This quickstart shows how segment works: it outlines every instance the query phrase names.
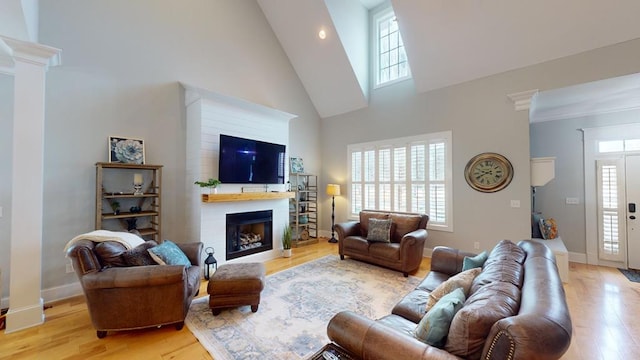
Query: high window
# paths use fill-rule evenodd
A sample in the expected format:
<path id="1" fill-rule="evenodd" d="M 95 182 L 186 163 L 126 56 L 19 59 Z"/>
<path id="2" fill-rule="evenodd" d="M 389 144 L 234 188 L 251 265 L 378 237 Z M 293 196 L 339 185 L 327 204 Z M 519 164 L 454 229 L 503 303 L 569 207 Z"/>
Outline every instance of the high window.
<path id="1" fill-rule="evenodd" d="M 403 80 L 410 77 L 410 71 L 404 46 L 396 17 L 392 9 L 388 8 L 379 12 L 374 15 L 372 23 L 374 24 L 374 45 L 375 83 L 376 87 Z"/>
<path id="2" fill-rule="evenodd" d="M 449 231 L 453 231 L 452 212 L 452 186 L 451 131 L 367 143 L 348 145 L 349 169 L 349 195 L 351 216 L 356 218 L 361 210 L 370 209 L 393 211 L 427 213 L 430 217 L 428 228 Z"/>

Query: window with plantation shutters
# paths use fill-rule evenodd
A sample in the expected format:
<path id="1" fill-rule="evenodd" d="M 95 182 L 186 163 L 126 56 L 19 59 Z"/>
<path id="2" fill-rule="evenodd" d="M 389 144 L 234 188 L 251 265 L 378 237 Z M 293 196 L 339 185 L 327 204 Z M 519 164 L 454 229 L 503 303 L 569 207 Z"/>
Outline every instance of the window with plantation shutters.
<path id="1" fill-rule="evenodd" d="M 615 159 L 613 160 L 597 160 L 597 177 L 598 207 L 599 243 L 600 258 L 607 260 L 619 261 L 624 260 L 620 245 L 625 233 L 620 232 L 621 221 L 624 221 L 624 215 L 619 204 L 625 201 L 620 199 L 621 194 L 620 179 L 621 160 Z"/>
<path id="2" fill-rule="evenodd" d="M 452 212 L 451 141 L 451 131 L 410 137 L 386 140 L 369 143 L 348 145 L 350 175 L 349 196 L 351 217 L 357 217 L 362 209 L 373 209 L 391 211 L 426 213 L 430 216 L 429 228 L 453 232 Z"/>

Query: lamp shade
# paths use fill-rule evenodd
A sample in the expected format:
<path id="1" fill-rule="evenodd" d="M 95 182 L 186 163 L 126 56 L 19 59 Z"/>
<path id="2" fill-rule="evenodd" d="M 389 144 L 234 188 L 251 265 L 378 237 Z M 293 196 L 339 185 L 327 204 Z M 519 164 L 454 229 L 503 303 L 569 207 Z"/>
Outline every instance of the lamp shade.
<path id="1" fill-rule="evenodd" d="M 327 195 L 332 196 L 339 196 L 340 194 L 340 185 L 336 184 L 328 184 L 326 190 Z"/>
<path id="2" fill-rule="evenodd" d="M 530 160 L 531 174 L 531 186 L 535 187 L 539 186 L 543 186 L 553 179 L 555 178 L 555 157 L 545 157 L 543 158 L 533 158 Z"/>

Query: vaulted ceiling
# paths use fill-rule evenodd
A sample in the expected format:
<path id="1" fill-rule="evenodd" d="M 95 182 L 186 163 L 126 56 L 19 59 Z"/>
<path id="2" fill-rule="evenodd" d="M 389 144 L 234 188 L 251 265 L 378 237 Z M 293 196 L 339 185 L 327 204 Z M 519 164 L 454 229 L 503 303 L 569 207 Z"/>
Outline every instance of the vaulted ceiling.
<path id="1" fill-rule="evenodd" d="M 471 1 L 457 0 L 389 0 L 399 21 L 417 93 L 444 87 L 634 39 L 640 38 L 640 22 L 636 19 L 640 12 L 640 1 L 634 0 L 548 0 L 526 1 L 498 0 Z M 321 117 L 328 117 L 367 106 L 369 86 L 367 80 L 362 79 L 362 72 L 368 74 L 368 62 L 363 63 L 360 59 L 368 59 L 368 49 L 353 49 L 354 40 L 368 42 L 367 29 L 361 30 L 363 13 L 367 13 L 367 6 L 376 6 L 377 0 L 257 0 L 304 85 Z M 325 40 L 318 39 L 319 29 L 325 29 L 328 35 Z"/>

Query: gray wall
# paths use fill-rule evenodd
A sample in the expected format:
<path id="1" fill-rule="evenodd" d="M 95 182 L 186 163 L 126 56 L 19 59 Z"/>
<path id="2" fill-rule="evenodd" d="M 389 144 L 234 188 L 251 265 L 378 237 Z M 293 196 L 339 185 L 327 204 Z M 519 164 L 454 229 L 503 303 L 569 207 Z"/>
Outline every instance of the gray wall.
<path id="1" fill-rule="evenodd" d="M 546 90 L 639 72 L 640 39 L 548 62 L 417 95 L 412 82 L 408 81 L 373 91 L 369 108 L 337 116 L 323 120 L 321 137 L 323 166 L 322 183 L 336 182 L 345 185 L 347 180 L 347 144 L 447 130 L 453 131 L 453 177 L 454 232 L 430 231 L 426 246 L 449 245 L 473 252 L 473 242 L 480 241 L 480 249 L 490 249 L 500 239 L 518 240 L 530 237 L 530 211 L 529 162 L 530 155 L 528 115 L 526 111 L 515 112 L 511 101 L 506 98 L 508 94 L 534 89 Z M 485 151 L 494 151 L 504 155 L 513 163 L 515 174 L 512 184 L 498 193 L 484 194 L 472 190 L 465 182 L 463 173 L 465 165 L 472 156 Z M 567 246 L 570 251 L 584 252 L 584 230 L 565 229 L 562 217 L 560 227 L 563 238 L 569 239 Z M 348 215 L 346 197 L 336 198 L 336 222 L 345 221 Z M 558 176 L 554 182 L 566 184 L 565 194 L 575 193 L 575 184 Z M 322 228 L 330 229 L 330 214 L 322 217 Z M 576 133 L 567 134 L 567 139 L 557 139 L 558 144 L 575 140 Z M 521 208 L 510 208 L 510 200 L 520 200 Z M 540 206 L 549 201 L 544 199 L 547 195 L 541 190 Z M 330 209 L 330 199 L 324 198 L 324 209 Z M 570 214 L 568 221 L 575 221 L 581 214 Z M 563 166 L 566 162 L 562 157 L 558 166 Z M 582 166 L 571 160 L 570 166 Z M 576 150 L 569 149 L 572 159 Z"/>
<path id="2" fill-rule="evenodd" d="M 163 164 L 163 238 L 184 241 L 185 140 L 184 102 L 178 81 L 300 115 L 290 123 L 290 153 L 303 158 L 310 171 L 319 171 L 318 115 L 259 7 L 255 1 L 225 1 L 191 0 L 187 3 L 167 0 L 104 1 L 45 0 L 40 2 L 40 43 L 63 49 L 63 65 L 49 70 L 47 78 L 45 145 L 45 174 L 43 256 L 43 289 L 50 289 L 76 282 L 75 274 L 65 274 L 64 244 L 76 235 L 92 230 L 94 225 L 95 162 L 107 160 L 107 136 L 112 135 L 144 138 L 147 164 Z M 3 179 L 10 178 L 10 152 L 4 151 L 7 122 L 2 111 L 0 154 L 0 173 Z M 0 220 L 1 249 L 9 248 L 8 230 L 5 225 L 9 220 L 6 216 Z M 3 181 L 0 187 L 0 206 L 9 206 L 10 189 Z M 10 85 L 0 78 L 0 93 L 4 94 Z"/>
<path id="3" fill-rule="evenodd" d="M 555 179 L 544 186 L 537 189 L 536 196 L 536 210 L 540 212 L 546 217 L 553 217 L 558 223 L 559 233 L 569 251 L 586 255 L 585 213 L 585 195 L 583 134 L 579 129 L 631 123 L 638 123 L 640 119 L 640 110 L 622 112 L 536 123 L 530 125 L 531 147 L 532 157 L 544 157 L 551 156 L 556 157 L 555 174 Z M 579 198 L 579 205 L 566 205 L 566 197 Z"/>
<path id="4" fill-rule="evenodd" d="M 12 181 L 11 177 L 12 157 L 13 108 L 13 77 L 6 75 L 0 74 L 0 207 L 2 207 L 3 214 L 0 220 L 0 268 L 2 268 L 2 277 L 0 281 L 3 285 L 0 289 L 0 298 L 7 295 L 9 291 L 9 274 L 10 256 L 9 252 L 11 224 L 11 187 Z"/>

